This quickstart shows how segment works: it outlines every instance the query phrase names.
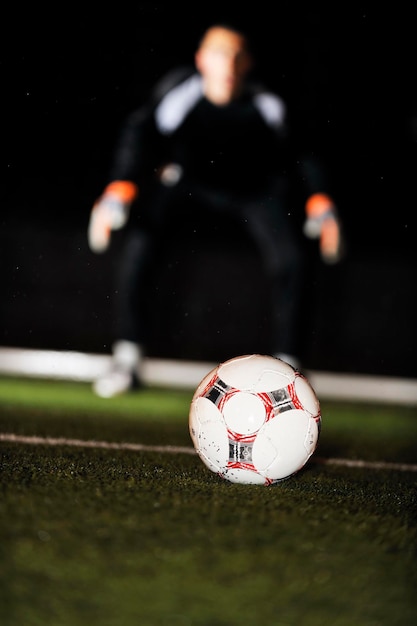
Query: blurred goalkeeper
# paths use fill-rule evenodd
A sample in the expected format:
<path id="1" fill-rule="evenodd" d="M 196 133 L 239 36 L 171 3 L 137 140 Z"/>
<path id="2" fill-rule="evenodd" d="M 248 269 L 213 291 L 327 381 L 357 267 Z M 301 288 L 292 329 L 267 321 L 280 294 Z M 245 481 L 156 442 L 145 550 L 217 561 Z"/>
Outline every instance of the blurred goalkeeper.
<path id="1" fill-rule="evenodd" d="M 195 222 L 196 227 L 212 220 L 232 219 L 251 236 L 258 249 L 271 285 L 272 323 L 271 352 L 297 367 L 299 358 L 297 321 L 303 286 L 303 264 L 302 239 L 292 216 L 290 193 L 296 177 L 303 191 L 306 214 L 304 235 L 318 239 L 323 260 L 331 264 L 339 260 L 341 243 L 339 220 L 334 202 L 318 178 L 309 174 L 318 168 L 306 166 L 295 157 L 289 138 L 286 106 L 280 97 L 249 81 L 253 60 L 245 34 L 230 25 L 212 25 L 200 39 L 193 68 L 172 73 L 157 86 L 147 105 L 130 115 L 121 135 L 108 184 L 92 209 L 88 231 L 89 246 L 94 252 L 103 253 L 109 246 L 112 231 L 129 224 L 129 234 L 120 267 L 119 305 L 111 371 L 94 383 L 94 392 L 103 397 L 110 397 L 139 387 L 141 383 L 141 367 L 146 346 L 147 328 L 140 304 L 144 299 L 144 285 L 157 251 L 161 232 L 169 229 L 172 234 Z"/>

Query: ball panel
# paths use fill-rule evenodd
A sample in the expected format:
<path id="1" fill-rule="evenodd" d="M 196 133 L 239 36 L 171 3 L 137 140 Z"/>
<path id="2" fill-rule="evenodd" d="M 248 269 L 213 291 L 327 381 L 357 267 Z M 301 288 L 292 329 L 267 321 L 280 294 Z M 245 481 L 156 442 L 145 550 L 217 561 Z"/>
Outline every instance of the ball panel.
<path id="1" fill-rule="evenodd" d="M 221 423 L 223 422 L 223 417 L 221 413 L 215 404 L 205 397 L 200 397 L 195 398 L 192 402 L 190 413 L 190 421 L 194 424 L 199 423 L 197 424 L 202 425 L 208 422 L 215 422 L 217 421 Z"/>
<path id="2" fill-rule="evenodd" d="M 218 370 L 218 374 L 227 384 L 242 390 L 259 392 L 272 390 L 285 386 L 290 382 L 294 380 L 295 372 L 291 366 L 284 362 L 271 356 L 254 354 L 255 355 L 247 355 L 226 361 L 219 366 Z"/>
<path id="3" fill-rule="evenodd" d="M 295 392 L 303 407 L 307 411 L 313 416 L 319 416 L 320 412 L 320 407 L 318 399 L 313 389 L 310 384 L 305 377 L 301 375 L 297 375 L 294 382 Z"/>
<path id="4" fill-rule="evenodd" d="M 234 432 L 244 435 L 249 435 L 257 432 L 264 422 L 266 417 L 264 405 L 260 398 L 255 394 L 244 391 L 232 394 L 222 406 L 222 411 L 224 419 L 228 428 Z"/>
<path id="5" fill-rule="evenodd" d="M 229 446 L 227 429 L 220 413 L 215 405 L 205 398 L 199 398 L 195 399 L 192 403 L 189 422 L 190 426 L 190 432 L 193 443 L 197 453 L 201 459 L 211 471 L 218 472 L 224 469 L 227 465 L 229 458 Z"/>
<path id="6" fill-rule="evenodd" d="M 253 445 L 252 458 L 256 469 L 272 480 L 281 480 L 292 475 L 303 467 L 316 448 L 318 437 L 318 428 L 315 420 L 302 410 L 296 409 L 284 413 L 270 421 L 260 430 Z"/>
<path id="7" fill-rule="evenodd" d="M 253 470 L 242 468 L 235 468 L 231 469 L 228 469 L 220 475 L 226 479 L 233 483 L 248 484 L 259 485 L 263 485 L 267 483 L 265 477 Z"/>

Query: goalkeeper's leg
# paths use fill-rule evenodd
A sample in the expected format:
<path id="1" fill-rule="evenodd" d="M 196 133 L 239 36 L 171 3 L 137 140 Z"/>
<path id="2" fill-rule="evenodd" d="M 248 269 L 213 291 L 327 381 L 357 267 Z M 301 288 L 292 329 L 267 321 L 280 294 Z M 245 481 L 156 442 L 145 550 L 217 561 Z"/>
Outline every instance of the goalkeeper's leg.
<path id="1" fill-rule="evenodd" d="M 273 206 L 258 205 L 249 207 L 244 212 L 245 223 L 249 232 L 257 245 L 270 286 L 271 326 L 272 330 L 271 339 L 271 353 L 288 362 L 296 368 L 300 368 L 301 338 L 301 309 L 303 292 L 304 264 L 304 256 L 287 211 L 278 206 L 275 202 Z"/>
<path id="2" fill-rule="evenodd" d="M 112 363 L 108 372 L 94 382 L 93 387 L 96 394 L 102 397 L 112 397 L 141 387 L 145 339 L 146 339 L 146 303 L 145 281 L 152 258 L 153 243 L 150 234 L 137 231 L 130 233 L 118 270 L 118 279 L 115 289 L 116 338 L 112 348 Z"/>

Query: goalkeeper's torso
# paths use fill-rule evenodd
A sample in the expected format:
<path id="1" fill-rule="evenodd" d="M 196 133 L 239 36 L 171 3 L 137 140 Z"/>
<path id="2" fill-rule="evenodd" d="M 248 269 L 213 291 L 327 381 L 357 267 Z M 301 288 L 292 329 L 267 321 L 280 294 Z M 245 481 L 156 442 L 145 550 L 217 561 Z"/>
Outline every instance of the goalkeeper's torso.
<path id="1" fill-rule="evenodd" d="M 126 126 L 116 156 L 113 178 L 134 180 L 142 190 L 157 180 L 156 173 L 168 163 L 174 163 L 180 166 L 183 176 L 182 185 L 189 183 L 191 188 L 199 186 L 223 193 L 241 196 L 256 194 L 258 190 L 264 190 L 276 177 L 286 179 L 289 162 L 285 105 L 279 97 L 258 87 L 248 86 L 240 98 L 224 106 L 215 106 L 204 97 L 199 74 L 191 73 L 173 83 L 172 77 L 165 80 L 163 86 L 158 86 L 155 96 L 147 107 L 133 113 Z"/>

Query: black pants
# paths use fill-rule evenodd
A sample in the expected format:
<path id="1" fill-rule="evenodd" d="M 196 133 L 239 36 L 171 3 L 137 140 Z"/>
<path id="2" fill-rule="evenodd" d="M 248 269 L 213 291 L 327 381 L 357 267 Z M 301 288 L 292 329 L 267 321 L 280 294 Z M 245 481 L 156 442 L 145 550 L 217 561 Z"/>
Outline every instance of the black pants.
<path id="1" fill-rule="evenodd" d="M 169 231 L 170 241 L 175 243 L 176 233 L 181 233 L 182 240 L 185 232 L 203 228 L 212 221 L 220 225 L 223 217 L 237 224 L 236 232 L 245 232 L 255 244 L 271 289 L 271 323 L 272 331 L 270 353 L 282 352 L 298 356 L 299 352 L 300 309 L 303 292 L 304 268 L 303 254 L 298 237 L 294 230 L 293 218 L 273 200 L 267 198 L 245 202 L 231 202 L 219 197 L 217 203 L 210 196 L 210 203 L 199 202 L 199 206 L 184 201 L 180 209 L 169 207 L 171 218 L 161 220 L 161 210 L 157 221 L 146 228 L 132 228 L 127 237 L 118 272 L 116 311 L 116 329 L 117 339 L 124 339 L 146 345 L 147 341 L 147 318 L 145 311 L 147 279 L 160 252 L 160 243 Z"/>

